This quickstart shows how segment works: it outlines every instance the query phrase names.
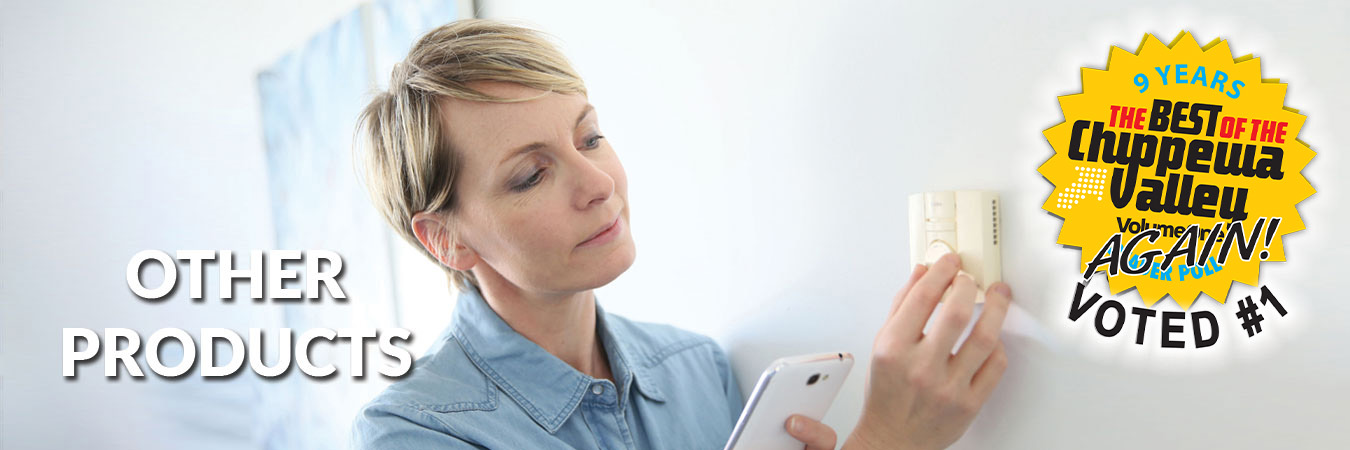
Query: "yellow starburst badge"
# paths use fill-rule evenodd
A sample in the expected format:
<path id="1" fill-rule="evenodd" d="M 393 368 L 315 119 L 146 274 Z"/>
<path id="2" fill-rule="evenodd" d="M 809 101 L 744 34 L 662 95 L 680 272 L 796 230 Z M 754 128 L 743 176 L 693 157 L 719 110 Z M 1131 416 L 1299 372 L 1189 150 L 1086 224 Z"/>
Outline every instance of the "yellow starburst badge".
<path id="1" fill-rule="evenodd" d="M 1283 105 L 1287 85 L 1275 79 L 1261 79 L 1260 60 L 1249 55 L 1234 59 L 1226 41 L 1217 39 L 1204 46 L 1184 31 L 1168 45 L 1148 34 L 1134 53 L 1112 46 L 1106 69 L 1081 68 L 1082 93 L 1058 97 L 1066 121 L 1043 131 L 1056 153 L 1037 169 L 1055 188 L 1042 207 L 1064 220 L 1057 243 L 1082 249 L 1080 272 L 1084 282 L 1097 272 L 1106 272 L 1113 295 L 1135 287 L 1147 307 L 1169 296 L 1187 310 L 1202 292 L 1223 303 L 1234 280 L 1256 286 L 1261 261 L 1285 261 L 1281 236 L 1304 229 L 1296 204 L 1316 192 L 1300 172 L 1316 153 L 1297 138 L 1306 117 Z"/>

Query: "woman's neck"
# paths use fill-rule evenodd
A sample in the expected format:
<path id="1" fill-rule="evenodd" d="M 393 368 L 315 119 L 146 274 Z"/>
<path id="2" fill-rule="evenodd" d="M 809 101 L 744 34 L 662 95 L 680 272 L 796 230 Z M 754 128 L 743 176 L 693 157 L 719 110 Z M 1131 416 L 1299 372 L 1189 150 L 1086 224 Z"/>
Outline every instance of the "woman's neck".
<path id="1" fill-rule="evenodd" d="M 593 290 L 572 293 L 552 294 L 541 294 L 523 290 L 491 271 L 475 271 L 482 295 L 492 309 L 514 330 L 582 373 L 597 379 L 613 379 L 604 348 L 596 334 L 596 310 Z"/>

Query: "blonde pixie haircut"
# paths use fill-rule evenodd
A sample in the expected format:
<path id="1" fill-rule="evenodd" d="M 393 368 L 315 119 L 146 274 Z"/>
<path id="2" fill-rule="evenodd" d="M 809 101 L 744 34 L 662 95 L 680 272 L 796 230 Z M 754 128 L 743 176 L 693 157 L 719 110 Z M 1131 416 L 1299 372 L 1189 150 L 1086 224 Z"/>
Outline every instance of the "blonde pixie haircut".
<path id="1" fill-rule="evenodd" d="M 487 81 L 510 82 L 549 92 L 587 95 L 584 84 L 565 58 L 541 32 L 492 20 L 470 19 L 452 22 L 427 32 L 411 49 L 406 59 L 393 69 L 388 91 L 378 92 L 360 116 L 357 129 L 364 147 L 365 180 L 373 201 L 385 219 L 403 238 L 444 269 L 461 291 L 479 285 L 471 272 L 455 270 L 441 263 L 440 255 L 424 247 L 414 234 L 410 219 L 419 212 L 452 213 L 456 211 L 455 181 L 461 166 L 460 150 L 451 147 L 446 126 L 443 122 L 437 101 L 444 98 L 492 102 L 521 102 L 534 98 L 509 99 L 488 95 L 469 87 L 474 82 Z M 437 252 L 447 252 L 449 241 L 442 235 L 429 237 L 429 244 Z"/>

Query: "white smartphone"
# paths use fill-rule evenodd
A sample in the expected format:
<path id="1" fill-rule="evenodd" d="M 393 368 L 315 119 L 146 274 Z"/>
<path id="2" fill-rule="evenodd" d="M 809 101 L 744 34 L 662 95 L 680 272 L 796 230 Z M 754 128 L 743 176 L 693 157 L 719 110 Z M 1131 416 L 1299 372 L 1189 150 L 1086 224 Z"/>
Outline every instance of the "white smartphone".
<path id="1" fill-rule="evenodd" d="M 777 359 L 765 370 L 756 384 L 724 450 L 769 450 L 800 449 L 804 445 L 788 434 L 785 427 L 787 419 L 794 414 L 799 414 L 819 421 L 823 418 L 842 386 L 853 364 L 853 357 L 849 352 L 797 356 Z"/>

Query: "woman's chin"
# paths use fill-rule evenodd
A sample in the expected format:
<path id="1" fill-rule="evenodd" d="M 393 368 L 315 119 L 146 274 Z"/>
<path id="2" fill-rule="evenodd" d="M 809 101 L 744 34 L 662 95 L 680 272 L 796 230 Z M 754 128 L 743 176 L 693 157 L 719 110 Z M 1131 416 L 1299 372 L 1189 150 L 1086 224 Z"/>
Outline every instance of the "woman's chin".
<path id="1" fill-rule="evenodd" d="M 607 255 L 603 262 L 594 266 L 598 270 L 593 276 L 596 287 L 600 287 L 608 284 L 617 278 L 631 267 L 635 260 L 636 253 L 635 248 L 631 239 L 626 239 L 622 242 L 616 242 L 617 246 L 614 251 Z"/>
<path id="2" fill-rule="evenodd" d="M 607 285 L 629 269 L 635 260 L 636 253 L 633 241 L 627 236 L 620 240 L 609 244 L 614 247 L 609 252 L 605 252 L 597 261 L 583 263 L 584 268 L 581 272 L 585 273 L 583 280 L 579 280 L 583 286 L 580 290 L 593 289 Z"/>

